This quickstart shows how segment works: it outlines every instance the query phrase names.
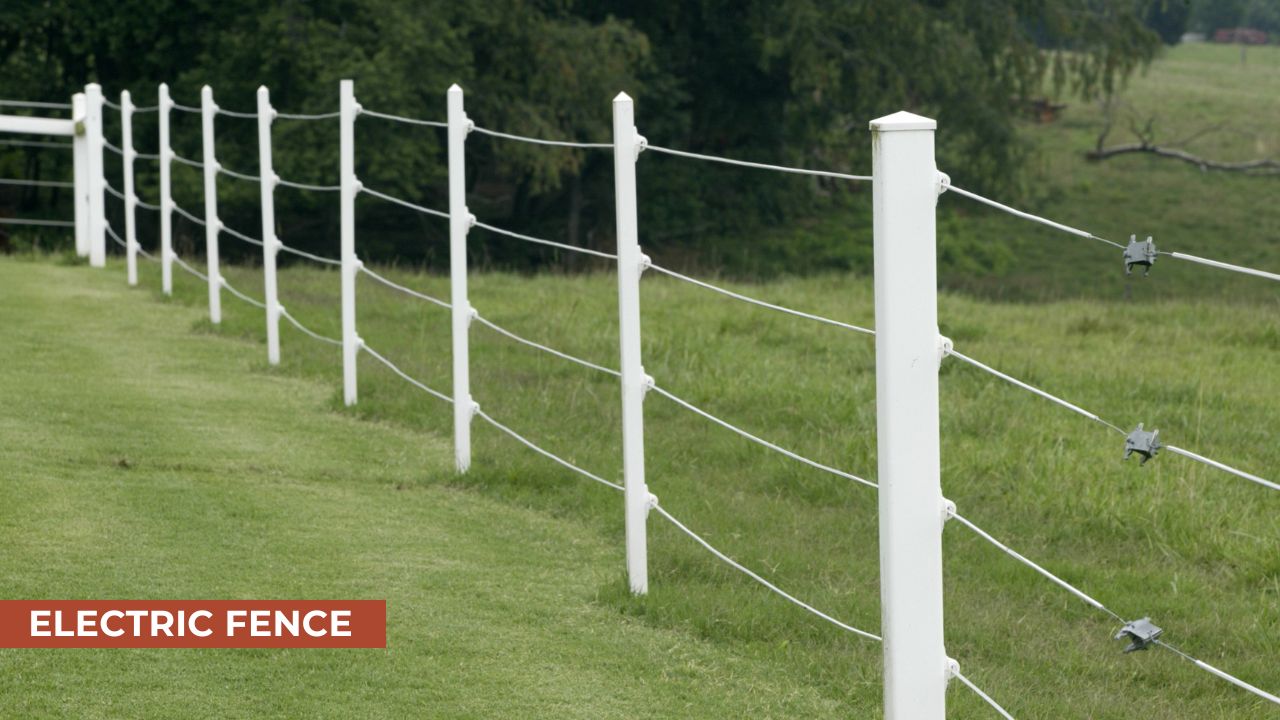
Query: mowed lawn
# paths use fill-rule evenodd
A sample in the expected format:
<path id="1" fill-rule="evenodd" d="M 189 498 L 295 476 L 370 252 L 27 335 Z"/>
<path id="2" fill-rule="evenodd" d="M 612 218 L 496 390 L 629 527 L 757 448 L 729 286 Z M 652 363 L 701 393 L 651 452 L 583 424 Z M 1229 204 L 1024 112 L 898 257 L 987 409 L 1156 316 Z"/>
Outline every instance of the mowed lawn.
<path id="1" fill-rule="evenodd" d="M 387 650 L 0 650 L 0 718 L 234 717 L 583 717 L 843 716 L 851 709 L 774 662 L 749 657 L 686 630 L 640 622 L 598 598 L 622 562 L 618 540 L 587 522 L 452 488 L 452 452 L 438 435 L 330 411 L 331 385 L 263 368 L 258 345 L 194 331 L 199 312 L 125 290 L 116 272 L 3 259 L 0 272 L 0 598 L 386 598 L 390 618 Z"/>
<path id="2" fill-rule="evenodd" d="M 60 703 L 69 681 L 95 688 L 89 707 L 137 701 L 114 684 L 121 673 L 163 698 L 174 681 L 211 701 L 210 713 L 269 698 L 282 713 L 397 714 L 648 716 L 878 716 L 881 648 L 821 622 L 763 590 L 651 515 L 651 594 L 631 599 L 623 576 L 621 503 L 615 492 L 570 473 L 477 420 L 472 472 L 459 478 L 449 467 L 452 410 L 363 356 L 358 406 L 342 408 L 338 351 L 284 326 L 282 367 L 266 367 L 262 312 L 226 294 L 221 328 L 207 323 L 205 285 L 176 269 L 174 299 L 159 296 L 157 267 L 143 263 L 140 290 L 126 291 L 120 264 L 103 271 L 6 261 L 6 326 L 35 339 L 62 327 L 64 342 L 9 341 L 12 395 L 37 408 L 56 408 L 43 442 L 10 444 L 26 468 L 42 457 L 56 469 L 21 474 L 53 508 L 31 500 L 6 506 L 6 543 L 59 550 L 18 552 L 7 560 L 13 596 L 388 597 L 392 648 L 385 653 L 118 653 L 7 653 L 17 676 L 47 683 L 28 702 Z M 967 366 L 949 360 L 942 368 L 943 490 L 965 516 L 1128 617 L 1151 616 L 1176 646 L 1266 689 L 1280 688 L 1280 493 L 1166 453 L 1144 466 L 1121 460 L 1123 437 Z M 1149 322 L 1124 303 L 1088 299 L 1021 306 L 942 295 L 939 318 L 958 349 L 1078 403 L 1127 429 L 1141 420 L 1165 439 L 1272 479 L 1280 475 L 1274 399 L 1280 395 L 1280 315 L 1277 302 L 1157 301 Z M 953 523 L 945 532 L 947 647 L 969 676 L 1023 718 L 1175 718 L 1276 717 L 1276 708 L 1163 651 L 1122 654 L 1115 623 Z M 867 337 L 757 309 L 669 279 L 647 276 L 642 287 L 645 366 L 660 386 L 806 457 L 875 479 L 874 344 Z M 815 606 L 870 632 L 879 629 L 875 492 L 782 458 L 652 394 L 646 402 L 647 479 L 665 508 L 719 547 Z M 488 414 L 583 467 L 620 482 L 617 380 L 533 350 L 475 324 L 472 330 L 472 393 Z M 522 335 L 606 365 L 616 365 L 616 286 L 611 273 L 568 275 L 473 274 L 471 299 L 483 316 Z M 432 387 L 449 391 L 449 314 L 362 277 L 358 283 L 359 329 L 368 344 Z M 730 287 L 775 302 L 866 325 L 873 319 L 869 278 L 832 275 Z M 280 273 L 281 298 L 292 314 L 324 335 L 338 336 L 337 272 L 294 263 Z M 448 298 L 442 275 L 379 268 L 397 282 Z M 957 685 L 949 697 L 954 717 L 987 717 L 990 711 Z M 261 298 L 260 268 L 225 267 L 232 286 Z M 64 553 L 72 527 L 89 554 Z M 66 444 L 87 446 L 74 464 L 63 459 Z M 7 420 L 27 428 L 33 410 Z"/>

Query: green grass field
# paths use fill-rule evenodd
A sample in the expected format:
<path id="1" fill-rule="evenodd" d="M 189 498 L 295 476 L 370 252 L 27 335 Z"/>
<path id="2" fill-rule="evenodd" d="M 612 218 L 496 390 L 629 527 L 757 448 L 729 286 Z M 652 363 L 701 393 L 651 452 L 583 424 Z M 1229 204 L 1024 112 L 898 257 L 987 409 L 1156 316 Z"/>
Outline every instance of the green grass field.
<path id="1" fill-rule="evenodd" d="M 611 717 L 876 717 L 880 711 L 880 647 L 826 625 L 759 588 L 651 515 L 651 595 L 629 598 L 623 574 L 621 499 L 612 491 L 570 473 L 477 421 L 472 472 L 451 471 L 451 409 L 362 357 L 359 405 L 342 408 L 338 351 L 284 327 L 282 366 L 266 365 L 261 312 L 226 295 L 221 328 L 202 320 L 205 286 L 177 270 L 175 299 L 161 297 L 157 268 L 143 262 L 141 290 L 126 290 L 118 262 L 105 271 L 12 259 L 0 264 L 4 408 L 7 501 L 0 505 L 0 570 L 4 597 L 388 597 L 390 618 L 388 651 L 0 651 L 0 695 L 17 716 L 236 715 Z M 1144 466 L 1121 460 L 1122 438 L 1082 418 L 952 360 L 942 367 L 943 487 L 962 514 L 1128 617 L 1150 615 L 1183 650 L 1273 692 L 1280 688 L 1280 494 L 1166 453 Z M 1280 475 L 1274 400 L 1280 393 L 1280 303 L 1273 284 L 1160 261 L 1150 278 L 1125 280 L 1112 250 L 977 211 L 947 219 L 941 231 L 979 232 L 1017 251 L 1011 271 L 993 279 L 942 278 L 941 328 L 964 352 L 1125 425 L 1158 426 L 1164 439 L 1273 479 Z M 1252 718 L 1280 716 L 1275 708 L 1163 651 L 1122 655 L 1115 623 L 954 524 L 945 531 L 947 646 L 966 674 L 1020 718 Z M 879 629 L 875 492 L 770 453 L 651 393 L 645 405 L 648 482 L 665 508 L 728 553 L 817 607 L 866 630 Z M 871 478 L 875 471 L 874 348 L 870 338 L 761 311 L 662 277 L 646 276 L 642 290 L 645 368 L 664 388 L 800 454 Z M 1084 118 L 1028 131 L 1046 150 L 1047 183 L 1033 208 L 1107 236 L 1124 224 L 1166 223 L 1176 247 L 1275 270 L 1280 250 L 1261 230 L 1280 222 L 1280 211 L 1260 201 L 1274 180 L 1206 175 L 1170 162 L 1131 157 L 1085 166 L 1068 143 L 1092 143 Z M 609 480 L 621 477 L 617 381 L 514 343 L 477 324 L 472 330 L 472 391 L 486 413 Z M 474 274 L 470 299 L 484 316 L 529 338 L 616 367 L 616 285 L 604 272 L 573 275 Z M 368 344 L 432 387 L 449 391 L 449 315 L 361 278 L 358 327 Z M 760 298 L 862 325 L 874 319 L 869 278 L 828 275 L 733 286 Z M 281 300 L 300 321 L 329 336 L 338 335 L 338 274 L 295 264 L 280 274 Z M 1245 80 L 1213 80 L 1210 48 L 1177 49 L 1131 89 L 1155 98 L 1191 84 L 1249 87 Z M 1237 244 L 1215 233 L 1212 216 L 1241 228 L 1245 211 L 1261 218 L 1256 234 Z M 387 269 L 391 278 L 447 298 L 446 277 Z M 955 718 L 994 716 L 959 685 L 949 699 Z M 260 270 L 244 266 L 224 271 L 235 287 L 261 298 Z M 1247 68 L 1280 83 L 1261 51 Z M 1163 183 L 1177 190 L 1163 206 L 1150 205 Z"/>

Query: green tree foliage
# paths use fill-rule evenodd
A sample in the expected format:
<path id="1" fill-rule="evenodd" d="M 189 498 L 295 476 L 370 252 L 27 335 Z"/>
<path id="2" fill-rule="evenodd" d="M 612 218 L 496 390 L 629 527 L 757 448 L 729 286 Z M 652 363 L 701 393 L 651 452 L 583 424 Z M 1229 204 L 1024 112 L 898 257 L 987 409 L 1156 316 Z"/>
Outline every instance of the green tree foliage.
<path id="1" fill-rule="evenodd" d="M 481 126 L 529 135 L 608 142 L 611 97 L 624 90 L 637 99 L 637 122 L 651 143 L 749 159 L 859 172 L 869 168 L 867 120 L 903 108 L 939 118 L 939 161 L 971 185 L 1013 191 L 1023 152 L 1014 130 L 1022 99 L 1040 92 L 1046 80 L 1086 95 L 1108 92 L 1155 53 L 1159 37 L 1144 25 L 1147 5 L 1119 0 L 651 0 L 492 0 L 463 4 L 444 0 L 186 0 L 49 0 L 0 8 L 0 62 L 6 96 L 62 101 L 84 82 L 99 81 L 113 100 L 127 86 L 140 106 L 153 104 L 156 84 L 168 81 L 177 102 L 196 106 L 200 86 L 209 83 L 222 107 L 250 112 L 258 85 L 270 87 L 273 105 L 286 113 L 336 110 L 337 80 L 354 77 L 359 100 L 367 109 L 443 120 L 445 88 L 456 81 L 466 89 L 468 114 Z M 673 250 L 747 246 L 744 230 L 811 218 L 865 202 L 866 189 L 808 178 L 784 177 L 666 157 L 648 157 L 640 164 L 644 242 Z M 612 245 L 612 162 L 608 152 L 530 146 L 473 134 L 467 145 L 473 211 L 497 222 L 586 245 Z M 358 172 L 366 185 L 436 207 L 445 205 L 442 132 L 364 117 L 358 122 Z M 367 254 L 420 260 L 442 251 L 443 223 L 362 198 L 361 242 Z M 332 185 L 337 175 L 336 122 L 280 121 L 273 130 L 277 173 L 290 180 Z M 293 245 L 329 250 L 337 244 L 334 198 L 282 189 L 277 194 L 282 236 Z M 226 166 L 256 173 L 256 136 L 252 121 L 218 118 L 218 157 Z M 246 230 L 257 229 L 256 186 L 220 180 L 223 219 Z M 487 238 L 482 259 L 516 267 L 547 260 L 539 251 Z M 174 147 L 185 156 L 199 157 L 198 119 L 174 114 Z M 198 208 L 199 173 L 175 170 L 175 194 Z M 154 117 L 139 115 L 134 129 L 141 150 L 154 150 Z M 155 169 L 139 163 L 139 192 L 154 199 Z"/>

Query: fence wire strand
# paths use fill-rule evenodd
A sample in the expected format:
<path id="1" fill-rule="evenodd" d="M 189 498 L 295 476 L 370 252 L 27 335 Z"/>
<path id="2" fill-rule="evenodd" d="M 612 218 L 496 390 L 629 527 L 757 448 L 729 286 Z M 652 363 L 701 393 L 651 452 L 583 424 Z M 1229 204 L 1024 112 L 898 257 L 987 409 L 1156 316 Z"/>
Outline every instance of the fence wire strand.
<path id="1" fill-rule="evenodd" d="M 481 222 L 476 221 L 475 226 L 494 233 L 531 243 L 543 245 L 578 253 L 590 255 L 606 259 L 616 260 L 617 256 L 613 254 L 526 235 Z"/>
<path id="2" fill-rule="evenodd" d="M 471 129 L 475 132 L 493 137 L 533 144 L 583 149 L 609 149 L 613 148 L 613 143 L 598 143 L 551 140 L 501 132 L 485 128 L 477 125 Z"/>
<path id="3" fill-rule="evenodd" d="M 719 559 L 795 605 L 824 620 L 840 628 L 865 638 L 877 641 L 883 640 L 880 636 L 860 629 L 836 619 L 829 615 L 800 600 L 736 561 L 713 546 L 698 534 L 691 530 L 668 512 L 661 505 L 653 504 L 651 509 L 664 517 L 677 528 Z"/>
<path id="4" fill-rule="evenodd" d="M 539 446 L 495 419 L 476 406 L 474 410 L 476 416 L 481 418 L 500 431 L 508 435 L 530 449 L 550 459 L 566 468 L 587 478 L 616 490 L 623 491 L 623 487 L 582 468 Z"/>
<path id="5" fill-rule="evenodd" d="M 202 226 L 206 225 L 206 221 L 190 213 L 175 202 L 171 201 L 171 205 L 174 211 L 175 211 L 180 215 L 193 222 Z"/>
<path id="6" fill-rule="evenodd" d="M 714 423 L 760 445 L 801 463 L 826 472 L 861 484 L 871 488 L 878 488 L 877 484 L 853 474 L 838 469 L 807 458 L 761 438 L 738 427 L 706 411 L 679 397 L 659 386 L 655 385 L 649 389 L 677 404 Z"/>
<path id="7" fill-rule="evenodd" d="M 435 390 L 423 383 L 410 376 L 389 360 L 365 344 L 361 343 L 359 347 L 384 365 L 397 375 L 407 382 L 421 390 L 439 399 L 449 403 L 453 402 L 451 398 L 443 393 Z M 337 344 L 341 345 L 340 341 Z"/>
<path id="8" fill-rule="evenodd" d="M 688 152 L 655 145 L 647 144 L 645 149 L 669 155 L 739 166 L 787 173 L 856 181 L 872 181 L 872 176 L 842 173 L 746 161 L 711 155 Z"/>
<path id="9" fill-rule="evenodd" d="M 474 321 L 489 328 L 495 332 L 517 342 L 571 362 L 616 377 L 620 377 L 621 373 L 615 370 L 549 347 L 523 337 L 496 324 L 483 317 L 477 312 L 472 316 Z"/>
<path id="10" fill-rule="evenodd" d="M 14 178 L 12 179 L 4 178 L 0 180 L 0 185 L 30 186 L 39 187 L 73 188 L 74 182 L 58 181 L 52 181 L 30 180 Z"/>
<path id="11" fill-rule="evenodd" d="M 277 176 L 275 179 L 276 184 L 282 186 L 300 190 L 320 192 L 334 192 L 342 190 L 340 185 L 317 185 L 286 180 L 282 179 Z"/>
<path id="12" fill-rule="evenodd" d="M 361 264 L 357 267 L 372 279 L 388 287 L 406 294 L 426 301 L 447 309 L 451 308 L 451 304 L 445 301 L 429 295 L 425 294 L 394 282 Z"/>
<path id="13" fill-rule="evenodd" d="M 0 224 L 23 225 L 57 227 L 75 227 L 74 221 L 65 221 L 25 218 L 0 218 Z"/>
<path id="14" fill-rule="evenodd" d="M 384 113 L 366 109 L 362 109 L 358 115 L 368 116 L 409 124 L 442 128 L 447 128 L 448 124 L 444 122 L 412 118 L 388 113 Z"/>
<path id="15" fill-rule="evenodd" d="M 73 105 L 66 103 L 0 99 L 0 106 L 6 106 L 26 108 L 55 109 L 70 110 Z"/>
<path id="16" fill-rule="evenodd" d="M 688 276 L 656 264 L 650 263 L 649 268 L 671 277 L 724 295 L 747 303 L 795 316 L 869 335 L 875 335 L 875 331 L 867 328 L 808 313 L 756 299 Z"/>
<path id="17" fill-rule="evenodd" d="M 958 671 L 954 671 L 953 676 L 1000 714 L 1006 720 L 1015 720 L 1015 718 L 989 695 Z"/>
<path id="18" fill-rule="evenodd" d="M 329 344 L 341 347 L 343 343 L 339 340 L 317 333 L 304 325 L 293 316 L 282 306 L 277 306 L 281 316 L 297 329 L 313 339 Z"/>
<path id="19" fill-rule="evenodd" d="M 409 209 L 422 213 L 444 218 L 450 218 L 448 213 L 422 206 L 367 187 L 361 187 L 360 192 Z"/>
<path id="20" fill-rule="evenodd" d="M 323 264 L 335 266 L 341 266 L 341 261 L 339 260 L 318 255 L 292 247 L 281 242 L 278 247 L 281 251 L 301 257 Z"/>
<path id="21" fill-rule="evenodd" d="M 234 178 L 250 182 L 259 183 L 262 181 L 260 176 L 243 173 L 226 168 L 219 164 L 215 166 L 217 172 Z"/>
<path id="22" fill-rule="evenodd" d="M 305 113 L 286 113 L 277 111 L 274 117 L 279 119 L 303 121 L 309 121 L 331 119 L 340 117 L 340 111 L 336 111 L 324 113 L 309 114 Z"/>

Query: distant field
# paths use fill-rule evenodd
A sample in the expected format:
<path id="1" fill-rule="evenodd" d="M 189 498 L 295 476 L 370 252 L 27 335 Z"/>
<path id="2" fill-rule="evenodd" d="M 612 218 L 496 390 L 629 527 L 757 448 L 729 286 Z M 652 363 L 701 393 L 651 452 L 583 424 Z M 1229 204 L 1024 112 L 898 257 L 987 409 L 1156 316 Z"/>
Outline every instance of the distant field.
<path id="1" fill-rule="evenodd" d="M 1024 207 L 1124 244 L 1130 235 L 1153 236 L 1159 249 L 1176 250 L 1277 271 L 1280 261 L 1280 176 L 1250 177 L 1237 173 L 1205 172 L 1182 162 L 1132 154 L 1094 163 L 1085 159 L 1105 123 L 1101 105 L 1065 98 L 1069 106 L 1058 123 L 1025 126 L 1023 136 L 1034 146 L 1036 159 L 1026 179 L 1029 198 Z M 1209 159 L 1233 161 L 1280 156 L 1280 47 L 1251 47 L 1242 66 L 1239 46 L 1199 44 L 1173 47 L 1117 95 L 1114 126 L 1106 145 L 1135 142 L 1131 121 L 1142 127 L 1152 119 L 1155 142 L 1182 148 Z M 1207 273 L 1174 260 L 1159 260 L 1150 278 L 1115 284 L 1122 269 L 1119 250 L 983 210 L 962 197 L 944 197 L 939 205 L 957 215 L 943 230 L 966 234 L 1009 250 L 1007 264 L 996 273 L 958 269 L 941 279 L 948 286 L 1006 299 L 1074 297 L 1144 301 L 1160 298 L 1215 296 L 1275 303 L 1276 293 L 1268 284 L 1244 282 L 1229 273 Z M 963 168 L 945 168 L 958 186 L 965 184 Z"/>

